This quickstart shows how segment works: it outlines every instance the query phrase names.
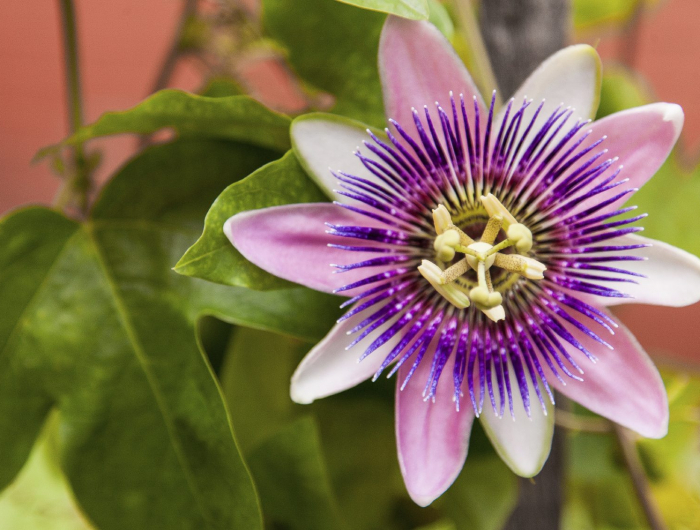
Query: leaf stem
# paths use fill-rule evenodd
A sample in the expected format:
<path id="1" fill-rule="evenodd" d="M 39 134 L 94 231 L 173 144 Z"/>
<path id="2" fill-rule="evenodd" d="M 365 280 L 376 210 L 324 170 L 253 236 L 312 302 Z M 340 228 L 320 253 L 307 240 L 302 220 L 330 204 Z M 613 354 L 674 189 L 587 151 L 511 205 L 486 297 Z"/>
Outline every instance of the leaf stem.
<path id="1" fill-rule="evenodd" d="M 459 25 L 463 30 L 463 35 L 472 52 L 476 68 L 479 73 L 481 84 L 481 88 L 485 96 L 488 95 L 491 91 L 496 90 L 496 108 L 500 107 L 502 104 L 501 96 L 495 74 L 477 21 L 474 12 L 473 0 L 454 0 L 453 2 Z"/>
<path id="2" fill-rule="evenodd" d="M 653 530 L 668 530 L 662 518 L 650 490 L 648 481 L 638 454 L 635 442 L 628 430 L 618 424 L 612 423 L 612 428 L 615 434 L 620 448 L 622 452 L 624 462 L 632 481 L 637 498 L 643 510 L 649 526 Z"/>
<path id="3" fill-rule="evenodd" d="M 73 0 L 59 0 L 63 33 L 64 57 L 69 133 L 74 134 L 83 124 L 83 112 L 80 76 L 80 68 L 78 48 L 75 10 Z M 86 159 L 82 144 L 78 143 L 71 150 L 72 155 L 71 176 L 66 181 L 55 202 L 56 207 L 64 209 L 74 201 L 82 215 L 86 214 L 88 202 L 88 193 L 91 186 L 90 173 L 87 167 Z"/>

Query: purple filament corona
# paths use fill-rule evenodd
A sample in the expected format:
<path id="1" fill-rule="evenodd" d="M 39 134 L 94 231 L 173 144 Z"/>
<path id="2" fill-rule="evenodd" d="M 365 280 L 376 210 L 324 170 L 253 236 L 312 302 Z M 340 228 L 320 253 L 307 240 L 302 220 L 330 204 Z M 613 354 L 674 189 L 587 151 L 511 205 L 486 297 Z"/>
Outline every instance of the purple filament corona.
<path id="1" fill-rule="evenodd" d="M 624 297 L 624 283 L 637 281 L 641 275 L 624 270 L 624 262 L 644 259 L 625 252 L 645 245 L 624 245 L 614 239 L 643 229 L 627 226 L 645 216 L 618 219 L 635 208 L 616 208 L 632 190 L 626 188 L 616 158 L 609 158 L 603 138 L 594 139 L 585 128 L 590 121 L 572 119 L 573 110 L 561 106 L 548 116 L 542 115 L 544 101 L 537 106 L 526 100 L 518 107 L 511 99 L 498 124 L 494 112 L 495 92 L 487 116 L 481 114 L 477 103 L 450 96 L 450 107 L 414 110 L 412 129 L 392 121 L 385 140 L 369 132 L 371 139 L 357 155 L 372 178 L 337 172 L 338 193 L 352 200 L 339 205 L 368 218 L 367 226 L 329 226 L 329 233 L 338 236 L 337 249 L 376 253 L 376 257 L 348 265 L 334 265 L 338 272 L 366 267 L 367 278 L 337 290 L 355 295 L 342 306 L 353 306 L 340 320 L 354 319 L 348 348 L 357 348 L 361 360 L 388 344 L 392 346 L 374 379 L 387 370 L 391 376 L 402 364 L 410 368 L 404 386 L 422 362 L 431 365 L 423 396 L 434 400 L 439 379 L 451 370 L 457 409 L 466 393 L 477 415 L 488 401 L 499 416 L 512 411 L 517 389 L 528 416 L 535 397 L 546 411 L 545 399 L 554 400 L 547 378 L 582 380 L 583 370 L 570 354 L 573 348 L 594 362 L 597 356 L 580 341 L 583 336 L 609 353 L 611 348 L 602 337 L 617 327 L 614 321 L 591 301 L 593 296 Z M 479 214 L 479 196 L 492 193 L 517 219 L 532 231 L 534 244 L 530 255 L 548 267 L 543 280 L 533 281 L 515 275 L 501 287 L 506 319 L 495 323 L 474 307 L 459 310 L 438 294 L 416 269 L 423 259 L 434 260 L 432 209 L 443 203 L 456 218 L 472 219 L 462 227 L 466 232 Z"/>

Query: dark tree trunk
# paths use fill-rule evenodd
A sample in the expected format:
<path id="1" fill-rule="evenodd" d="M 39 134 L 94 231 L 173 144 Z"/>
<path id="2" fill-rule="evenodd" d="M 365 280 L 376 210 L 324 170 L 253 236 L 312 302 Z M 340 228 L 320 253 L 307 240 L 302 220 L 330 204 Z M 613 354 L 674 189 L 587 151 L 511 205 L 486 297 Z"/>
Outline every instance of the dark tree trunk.
<path id="1" fill-rule="evenodd" d="M 566 45 L 571 22 L 569 0 L 482 0 L 480 6 L 480 20 L 484 41 L 492 63 L 495 74 L 504 100 L 513 94 L 520 84 L 545 58 Z"/>
<path id="2" fill-rule="evenodd" d="M 532 71 L 547 57 L 566 45 L 571 21 L 569 0 L 482 0 L 480 4 L 480 23 L 485 43 L 503 99 L 509 97 Z M 518 505 L 503 530 L 555 530 L 559 528 L 564 494 L 563 490 L 564 472 L 564 433 L 558 427 L 555 431 L 551 454 L 541 473 L 533 481 L 521 479 Z"/>

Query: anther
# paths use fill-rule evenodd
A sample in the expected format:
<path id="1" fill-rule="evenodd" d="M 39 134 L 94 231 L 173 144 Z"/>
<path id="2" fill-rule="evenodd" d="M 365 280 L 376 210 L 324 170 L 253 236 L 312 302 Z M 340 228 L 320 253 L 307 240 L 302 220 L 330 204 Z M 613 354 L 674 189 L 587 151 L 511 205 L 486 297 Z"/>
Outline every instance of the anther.
<path id="1" fill-rule="evenodd" d="M 509 240 L 512 241 L 519 253 L 523 254 L 528 252 L 531 250 L 533 243 L 531 231 L 524 225 L 519 223 L 515 223 L 510 225 L 507 229 L 506 233 Z"/>
<path id="2" fill-rule="evenodd" d="M 437 237 L 434 242 L 434 249 L 439 260 L 443 262 L 448 263 L 454 259 L 455 253 L 455 248 L 460 244 L 460 237 L 458 232 L 452 229 L 448 229 Z"/>
<path id="3" fill-rule="evenodd" d="M 460 309 L 466 308 L 470 306 L 470 301 L 468 296 L 458 285 L 453 283 L 445 285 L 441 284 L 442 278 L 442 269 L 433 263 L 424 259 L 418 269 L 421 274 L 431 285 L 437 292 L 456 307 Z"/>
<path id="4" fill-rule="evenodd" d="M 539 280 L 543 279 L 546 268 L 542 263 L 526 255 L 532 249 L 533 243 L 532 233 L 528 227 L 518 222 L 515 218 L 495 196 L 488 194 L 480 197 L 489 218 L 480 240 L 475 242 L 453 223 L 450 213 L 444 205 L 439 205 L 433 212 L 433 219 L 437 235 L 433 245 L 436 257 L 441 266 L 425 259 L 417 269 L 437 292 L 457 308 L 468 308 L 471 302 L 491 320 L 497 321 L 505 318 L 502 293 L 494 290 L 490 270 L 493 265 L 532 280 Z M 470 270 L 475 269 L 477 278 L 477 285 L 468 291 L 455 281 Z M 496 239 L 501 229 L 505 230 L 507 238 L 494 245 Z M 519 254 L 502 254 L 501 251 L 511 246 L 515 247 Z M 465 254 L 463 258 L 445 269 L 443 267 L 453 261 L 457 253 Z"/>

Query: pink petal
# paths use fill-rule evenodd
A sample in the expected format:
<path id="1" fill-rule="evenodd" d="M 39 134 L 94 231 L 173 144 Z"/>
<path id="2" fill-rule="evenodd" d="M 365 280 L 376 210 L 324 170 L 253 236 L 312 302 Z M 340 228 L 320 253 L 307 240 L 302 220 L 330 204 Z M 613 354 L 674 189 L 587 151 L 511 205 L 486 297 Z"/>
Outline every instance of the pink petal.
<path id="1" fill-rule="evenodd" d="M 463 406 L 458 413 L 453 398 L 454 389 L 451 376 L 453 363 L 449 361 L 438 384 L 435 402 L 425 401 L 422 394 L 429 376 L 432 356 L 435 349 L 434 345 L 428 349 L 422 362 L 404 389 L 400 390 L 401 385 L 410 371 L 411 361 L 407 361 L 398 371 L 396 398 L 396 429 L 399 463 L 407 489 L 412 499 L 420 506 L 427 506 L 447 490 L 460 473 L 467 456 L 469 436 L 474 416 L 471 406 Z"/>
<path id="2" fill-rule="evenodd" d="M 654 364 L 630 332 L 621 323 L 614 336 L 606 333 L 602 338 L 613 346 L 614 350 L 610 350 L 588 337 L 577 331 L 571 331 L 583 345 L 598 358 L 594 365 L 581 351 L 565 342 L 567 351 L 584 371 L 582 383 L 562 375 L 567 385 L 563 385 L 554 377 L 550 377 L 549 381 L 558 391 L 589 409 L 621 425 L 629 428 L 646 437 L 653 438 L 661 438 L 667 433 L 669 414 L 667 397 L 662 380 Z"/>
<path id="3" fill-rule="evenodd" d="M 469 117 L 473 117 L 473 105 L 472 100 L 475 95 L 482 109 L 484 105 L 477 89 L 467 70 L 447 40 L 432 24 L 422 21 L 412 21 L 389 15 L 382 31 L 379 47 L 379 73 L 382 81 L 386 118 L 394 119 L 408 131 L 414 131 L 411 108 L 415 107 L 424 117 L 422 108 L 426 105 L 433 111 L 436 100 L 444 107 L 449 108 L 450 91 L 454 93 L 455 99 L 462 93 L 470 113 Z"/>
<path id="4" fill-rule="evenodd" d="M 644 244 L 652 246 L 624 252 L 624 255 L 646 257 L 646 261 L 627 261 L 618 263 L 617 267 L 646 276 L 646 278 L 632 278 L 639 284 L 597 281 L 596 284 L 611 288 L 632 296 L 634 298 L 619 298 L 595 297 L 595 302 L 599 305 L 612 306 L 625 303 L 637 303 L 675 307 L 686 306 L 700 301 L 700 258 L 666 243 L 632 234 L 609 240 L 609 245 L 635 245 Z"/>
<path id="5" fill-rule="evenodd" d="M 607 158 L 619 157 L 616 167 L 624 166 L 618 177 L 629 179 L 629 183 L 583 202 L 573 211 L 582 211 L 607 198 L 611 198 L 624 189 L 641 188 L 656 172 L 668 157 L 680 134 L 684 121 L 683 109 L 676 104 L 664 103 L 656 103 L 615 113 L 595 122 L 584 131 L 593 130 L 588 138 L 582 143 L 581 148 L 587 147 L 604 136 L 608 137 L 598 148 L 608 150 Z M 617 209 L 630 199 L 630 195 L 626 195 L 599 212 L 600 214 Z"/>
<path id="6" fill-rule="evenodd" d="M 355 386 L 373 376 L 377 371 L 388 354 L 400 339 L 396 337 L 378 348 L 362 361 L 358 362 L 363 352 L 387 327 L 383 326 L 376 330 L 361 342 L 349 350 L 345 349 L 355 338 L 346 333 L 368 316 L 364 311 L 360 313 L 333 327 L 323 340 L 316 345 L 305 357 L 297 368 L 291 380 L 291 396 L 293 401 L 306 405 L 317 399 L 338 393 Z"/>
<path id="7" fill-rule="evenodd" d="M 510 413 L 507 402 L 503 418 L 498 417 L 489 403 L 479 418 L 484 429 L 500 457 L 511 469 L 515 473 L 523 477 L 532 477 L 539 473 L 547 459 L 551 449 L 552 438 L 554 430 L 554 409 L 549 400 L 545 401 L 547 408 L 547 414 L 545 415 L 536 396 L 534 385 L 528 378 L 529 395 L 531 402 L 531 414 L 529 418 L 526 412 L 514 370 L 511 365 L 509 372 L 513 400 L 514 418 Z M 546 396 L 542 387 L 542 394 Z"/>
<path id="8" fill-rule="evenodd" d="M 379 254 L 367 252 L 353 252 L 329 247 L 328 244 L 343 244 L 354 245 L 357 240 L 329 235 L 326 223 L 357 226 L 378 226 L 376 221 L 330 203 L 314 203 L 279 206 L 243 212 L 232 217 L 224 224 L 224 232 L 232 243 L 243 256 L 254 264 L 279 277 L 321 291 L 328 292 L 386 269 L 381 267 L 363 268 L 335 274 L 331 264 L 350 264 L 377 257 Z M 361 246 L 376 246 L 371 242 L 362 242 Z M 353 290 L 342 293 L 352 297 Z"/>

